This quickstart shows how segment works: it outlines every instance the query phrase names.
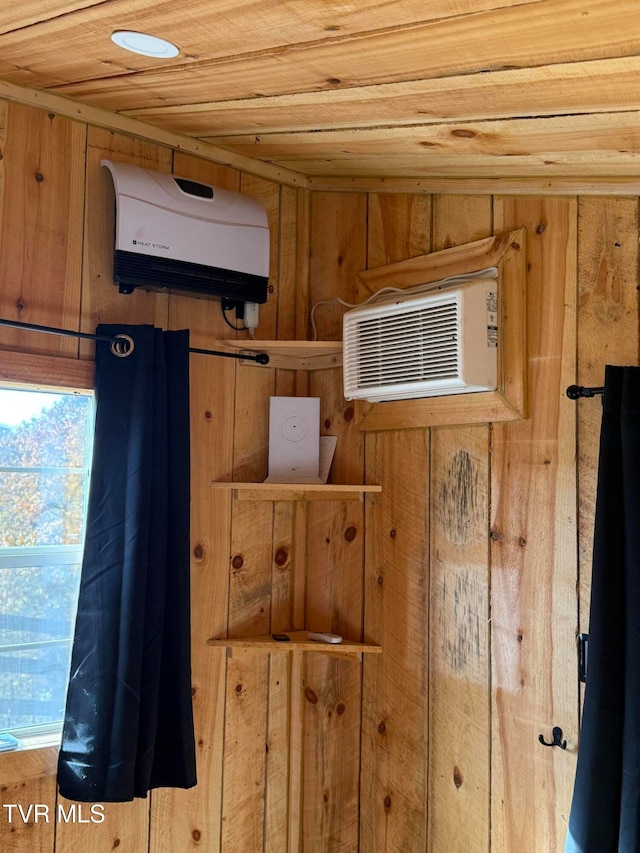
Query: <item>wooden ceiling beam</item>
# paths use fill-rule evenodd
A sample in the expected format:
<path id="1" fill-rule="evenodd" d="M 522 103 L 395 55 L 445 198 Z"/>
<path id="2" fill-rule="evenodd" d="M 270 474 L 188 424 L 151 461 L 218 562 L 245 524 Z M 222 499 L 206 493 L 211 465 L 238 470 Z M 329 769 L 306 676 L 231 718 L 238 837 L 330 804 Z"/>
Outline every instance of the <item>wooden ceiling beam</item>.
<path id="1" fill-rule="evenodd" d="M 73 119 L 117 131 L 135 137 L 146 139 L 168 147 L 196 155 L 206 160 L 233 167 L 253 175 L 282 184 L 299 187 L 306 187 L 306 178 L 303 174 L 236 153 L 173 131 L 162 129 L 134 118 L 123 116 L 105 109 L 86 104 L 52 93 L 19 86 L 0 79 L 0 98 L 40 108 Z"/>

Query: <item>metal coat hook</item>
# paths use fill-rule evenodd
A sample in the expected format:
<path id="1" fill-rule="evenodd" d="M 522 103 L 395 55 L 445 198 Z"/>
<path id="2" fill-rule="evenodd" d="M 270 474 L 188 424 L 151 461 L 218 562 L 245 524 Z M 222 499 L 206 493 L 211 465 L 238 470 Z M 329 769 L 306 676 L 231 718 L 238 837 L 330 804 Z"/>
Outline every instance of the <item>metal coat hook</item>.
<path id="1" fill-rule="evenodd" d="M 556 726 L 552 730 L 553 741 L 549 742 L 545 741 L 544 736 L 539 733 L 538 739 L 541 744 L 548 747 L 555 747 L 557 746 L 564 750 L 567 748 L 567 740 L 562 740 L 563 732 L 561 728 Z"/>

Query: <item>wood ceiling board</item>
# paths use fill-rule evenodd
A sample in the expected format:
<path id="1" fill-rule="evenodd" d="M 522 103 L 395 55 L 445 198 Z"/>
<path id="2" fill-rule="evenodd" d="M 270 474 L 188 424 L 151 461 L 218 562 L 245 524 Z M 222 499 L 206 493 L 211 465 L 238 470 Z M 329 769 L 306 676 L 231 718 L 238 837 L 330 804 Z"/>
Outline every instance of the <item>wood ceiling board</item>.
<path id="1" fill-rule="evenodd" d="M 75 82 L 119 76 L 134 71 L 144 72 L 152 68 L 184 69 L 194 62 L 215 62 L 286 50 L 293 46 L 311 46 L 325 42 L 342 42 L 363 33 L 406 29 L 420 23 L 509 6 L 514 0 L 442 0 L 428 12 L 418 0 L 390 4 L 381 0 L 363 4 L 327 3 L 320 0 L 305 0 L 304 4 L 277 0 L 230 0 L 213 4 L 206 0 L 192 0 L 179 8 L 170 0 L 150 4 L 140 0 L 110 0 L 53 17 L 48 13 L 41 21 L 6 33 L 0 39 L 0 75 L 12 82 L 44 88 Z M 182 54 L 174 60 L 157 60 L 125 52 L 111 43 L 110 34 L 115 29 L 147 30 L 178 45 Z"/>
<path id="2" fill-rule="evenodd" d="M 371 156 L 419 156 L 499 156 L 509 158 L 543 154 L 551 156 L 568 152 L 587 157 L 605 154 L 637 156 L 640 152 L 640 111 L 624 112 L 442 124 L 404 127 L 353 129 L 331 131 L 264 134 L 257 138 L 255 134 L 232 137 L 209 138 L 204 141 L 230 148 L 238 153 L 271 161 L 284 159 L 307 159 L 311 156 L 319 157 L 348 156 L 352 157 Z"/>
<path id="3" fill-rule="evenodd" d="M 133 110 L 125 113 L 155 124 L 197 136 L 214 135 L 218 139 L 243 133 L 247 134 L 337 128 L 378 127 L 383 125 L 430 124 L 452 119 L 467 121 L 520 116 L 535 116 L 640 109 L 640 56 L 557 65 L 361 87 L 170 107 Z"/>
<path id="4" fill-rule="evenodd" d="M 90 79 L 94 66 L 73 70 L 78 82 L 65 86 L 53 84 L 56 91 L 117 110 L 128 111 L 141 108 L 323 90 L 438 77 L 510 67 L 525 67 L 640 54 L 640 33 L 628 25 L 638 12 L 635 0 L 592 0 L 585 15 L 584 0 L 543 0 L 539 2 L 378 33 L 342 38 L 320 44 L 293 44 L 272 52 L 193 62 L 188 68 L 175 66 L 128 75 L 124 78 Z M 33 85 L 7 66 L 7 53 L 0 38 L 0 76 Z M 37 72 L 41 81 L 46 71 L 46 62 L 53 62 L 50 56 L 40 61 L 36 55 L 28 60 L 30 72 Z M 23 46 L 17 55 L 25 57 Z"/>
<path id="5" fill-rule="evenodd" d="M 59 16 L 68 14 L 85 8 L 102 4 L 105 0 L 69 0 L 55 4 L 42 0 L 28 0 L 19 4 L 5 3 L 6 8 L 2 9 L 2 20 L 0 24 L 0 34 L 28 27 Z"/>
<path id="6" fill-rule="evenodd" d="M 277 161 L 278 165 L 288 168 L 297 168 L 306 176 L 359 177 L 367 178 L 384 175 L 388 178 L 414 178 L 418 175 L 426 185 L 429 177 L 458 179 L 469 178 L 535 178 L 559 176 L 566 178 L 595 178 L 620 177 L 631 178 L 640 176 L 640 155 L 624 155 L 614 156 L 607 154 L 584 156 L 566 154 L 547 158 L 544 154 L 526 157 L 507 157 L 482 155 L 468 156 L 439 156 L 426 153 L 422 155 L 397 155 L 323 158 L 291 161 L 283 158 Z"/>

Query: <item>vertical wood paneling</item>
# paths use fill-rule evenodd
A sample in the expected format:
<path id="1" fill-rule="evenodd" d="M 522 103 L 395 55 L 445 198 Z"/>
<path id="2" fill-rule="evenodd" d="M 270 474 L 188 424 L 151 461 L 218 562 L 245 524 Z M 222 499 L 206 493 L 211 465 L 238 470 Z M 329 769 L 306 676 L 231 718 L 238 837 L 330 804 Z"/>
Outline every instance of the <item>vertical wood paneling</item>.
<path id="1" fill-rule="evenodd" d="M 367 481 L 382 484 L 383 492 L 367 502 L 366 564 L 365 571 L 365 639 L 381 643 L 384 650 L 380 658 L 364 660 L 364 691 L 361 790 L 361 850 L 389 853 L 402 850 L 426 850 L 427 810 L 428 626 L 429 551 L 428 545 L 429 489 L 429 430 L 408 430 L 394 433 L 372 433 L 367 435 Z"/>
<path id="2" fill-rule="evenodd" d="M 489 498 L 489 427 L 433 429 L 431 443 L 431 497 L 429 677 L 429 747 L 428 850 L 432 853 L 460 849 L 467 853 L 486 852 L 489 842 L 489 762 L 490 712 L 488 516 Z M 491 235 L 492 209 L 490 196 L 435 196 L 434 201 L 433 232 L 434 251 L 447 248 Z"/>
<path id="3" fill-rule="evenodd" d="M 530 420 L 515 423 L 494 425 L 492 447 L 491 609 L 492 639 L 492 851 L 542 849 L 547 853 L 559 853 L 563 848 L 574 774 L 577 739 L 577 680 L 575 650 L 576 612 L 576 560 L 575 403 L 567 399 L 564 391 L 575 375 L 576 238 L 576 201 L 572 199 L 501 199 L 495 203 L 495 231 L 518 225 L 527 227 L 530 269 L 528 284 L 528 343 L 530 378 Z M 537 743 L 539 732 L 549 737 L 554 725 L 561 726 L 568 743 L 568 750 L 548 749 Z"/>
<path id="4" fill-rule="evenodd" d="M 491 231 L 527 226 L 531 267 L 528 305 L 531 418 L 493 429 L 476 426 L 368 434 L 365 445 L 342 394 L 340 370 L 296 374 L 236 366 L 232 361 L 191 357 L 193 681 L 199 782 L 191 791 L 155 790 L 148 801 L 106 805 L 103 824 L 9 824 L 0 815 L 0 847 L 14 853 L 106 853 L 117 848 L 131 853 L 327 851 L 469 853 L 491 851 L 562 851 L 577 749 L 575 426 L 579 428 L 581 629 L 586 629 L 597 446 L 601 409 L 597 401 L 568 402 L 563 393 L 569 383 L 601 385 L 605 363 L 638 363 L 637 306 L 638 212 L 636 199 L 500 199 L 466 196 L 420 196 L 313 193 L 282 187 L 163 148 L 24 107 L 3 105 L 0 174 L 0 315 L 91 331 L 101 320 L 190 328 L 192 344 L 203 347 L 236 334 L 223 323 L 219 303 L 141 291 L 122 297 L 112 283 L 114 199 L 110 176 L 98 163 L 105 157 L 175 172 L 257 196 L 268 210 L 272 236 L 271 293 L 262 311 L 257 337 L 306 337 L 309 304 L 338 295 L 355 302 L 355 273 L 431 250 L 441 248 L 484 237 Z M 366 504 L 317 505 L 237 503 L 209 488 L 211 479 L 263 479 L 266 474 L 268 397 L 273 393 L 321 396 L 322 432 L 339 436 L 332 480 L 380 482 L 384 491 Z M 315 627 L 382 643 L 383 654 L 360 664 L 322 657 L 227 657 L 204 644 L 209 636 L 253 634 L 290 627 Z M 0 329 L 0 345 L 91 358 L 92 345 Z M 51 778 L 3 788 L 3 801 L 55 805 L 55 780 Z M 331 305 L 317 309 L 319 338 L 340 339 L 343 307 Z M 560 724 L 570 745 L 566 752 L 543 749 L 536 737 Z M 491 505 L 491 622 L 488 628 L 487 513 Z M 576 366 L 576 268 L 579 300 Z M 488 668 L 488 629 L 491 633 L 491 673 Z"/>
<path id="5" fill-rule="evenodd" d="M 428 547 L 429 485 L 429 430 L 414 430 L 407 432 L 386 432 L 366 435 L 366 482 L 383 484 L 382 494 L 367 502 L 365 564 L 365 638 L 382 644 L 384 655 L 363 661 L 363 711 L 361 781 L 361 849 L 371 851 L 424 850 L 426 846 L 428 659 L 427 649 L 429 564 Z M 371 194 L 368 205 L 368 269 L 429 252 L 431 243 L 431 198 L 427 196 L 384 196 Z"/>
<path id="6" fill-rule="evenodd" d="M 638 199 L 596 199 L 582 197 L 578 205 L 578 258 L 579 280 L 578 339 L 578 384 L 586 386 L 603 386 L 605 364 L 638 365 L 638 302 L 637 285 L 638 263 Z M 580 631 L 588 632 L 594 516 L 602 405 L 596 400 L 576 401 L 578 424 L 578 466 L 580 605 Z"/>
<path id="7" fill-rule="evenodd" d="M 2 808 L 0 827 L 0 849 L 13 853 L 52 853 L 55 836 L 55 822 L 54 817 L 56 805 L 56 784 L 53 778 L 40 778 L 12 785 L 4 785 L 0 783 L 0 790 L 2 797 L 2 804 L 20 804 L 25 813 L 31 804 L 41 804 L 49 808 L 49 822 L 40 819 L 37 823 L 33 818 L 24 824 L 16 808 L 13 809 L 13 816 L 10 824 L 8 809 Z"/>
<path id="8" fill-rule="evenodd" d="M 0 316 L 22 322 L 78 329 L 81 279 L 83 218 L 84 165 L 86 125 L 20 105 L 3 103 L 0 133 L 0 146 L 2 150 L 0 192 Z M 20 331 L 3 328 L 0 333 L 0 345 L 22 347 L 33 352 L 74 355 L 78 353 L 78 341 L 74 339 Z"/>
<path id="9" fill-rule="evenodd" d="M 224 730 L 224 695 L 226 664 L 224 653 L 206 646 L 207 638 L 225 635 L 227 622 L 231 503 L 229 497 L 210 489 L 210 481 L 231 479 L 233 444 L 233 419 L 227 415 L 233 410 L 236 368 L 234 361 L 193 354 L 190 362 L 191 469 L 191 516 L 192 680 L 198 785 L 188 791 L 160 789 L 152 793 L 150 853 L 172 853 L 176 850 L 218 851 L 220 846 L 222 769 Z M 234 334 L 223 321 L 219 302 L 171 294 L 169 302 L 169 326 L 174 329 L 189 328 L 191 346 L 210 349 L 212 342 Z M 236 191 L 239 186 L 239 175 L 235 170 L 215 165 L 177 152 L 174 158 L 174 173 Z"/>
<path id="10" fill-rule="evenodd" d="M 261 656 L 236 655 L 229 659 L 227 667 L 225 748 L 223 774 L 223 817 L 222 850 L 226 853 L 263 849 L 265 828 L 265 804 L 267 780 L 266 763 L 269 692 L 269 659 Z M 269 633 L 270 628 L 273 519 L 273 505 L 268 502 L 232 504 L 230 580 L 228 630 L 230 636 L 246 636 Z M 269 397 L 275 393 L 275 373 L 260 368 L 240 366 L 236 382 L 233 476 L 235 480 L 262 481 L 267 474 Z M 268 213 L 271 241 L 270 264 L 270 283 L 277 289 L 279 233 L 279 186 L 268 181 L 242 175 L 241 191 L 259 199 Z M 260 307 L 259 337 L 275 338 L 277 318 L 277 294 L 275 289 L 265 306 Z"/>
<path id="11" fill-rule="evenodd" d="M 303 850 L 308 851 L 358 850 L 358 800 L 361 706 L 361 665 L 314 655 L 307 655 L 304 715 L 304 787 Z M 306 628 L 331 631 L 357 641 L 362 635 L 362 610 L 363 508 L 358 504 L 321 503 L 308 505 Z M 355 274 L 366 265 L 366 196 L 359 194 L 338 196 L 322 192 L 312 198 L 310 292 L 310 303 L 340 295 L 350 301 L 354 298 Z M 310 378 L 309 395 L 321 397 L 321 433 L 339 436 L 331 476 L 333 482 L 355 483 L 363 481 L 363 440 L 354 425 L 352 407 L 346 405 L 342 395 L 342 379 L 340 370 L 315 371 Z M 331 306 L 322 306 L 318 319 L 322 339 L 341 339 L 340 313 Z"/>

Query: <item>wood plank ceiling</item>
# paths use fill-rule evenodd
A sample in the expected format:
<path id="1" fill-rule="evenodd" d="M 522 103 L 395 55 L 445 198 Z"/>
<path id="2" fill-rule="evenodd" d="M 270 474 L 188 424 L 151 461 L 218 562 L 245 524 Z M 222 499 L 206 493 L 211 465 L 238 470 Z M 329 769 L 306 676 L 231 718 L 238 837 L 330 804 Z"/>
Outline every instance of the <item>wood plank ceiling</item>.
<path id="1" fill-rule="evenodd" d="M 441 177 L 640 176 L 640 6 L 636 0 L 365 0 L 188 0 L 187 4 L 164 0 L 0 0 L 0 79 L 76 99 L 311 176 Z M 127 53 L 110 42 L 115 29 L 142 30 L 175 42 L 181 50 L 177 58 L 163 61 Z"/>

